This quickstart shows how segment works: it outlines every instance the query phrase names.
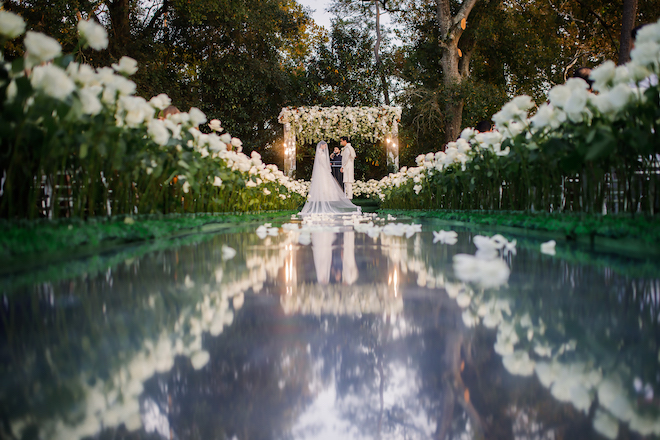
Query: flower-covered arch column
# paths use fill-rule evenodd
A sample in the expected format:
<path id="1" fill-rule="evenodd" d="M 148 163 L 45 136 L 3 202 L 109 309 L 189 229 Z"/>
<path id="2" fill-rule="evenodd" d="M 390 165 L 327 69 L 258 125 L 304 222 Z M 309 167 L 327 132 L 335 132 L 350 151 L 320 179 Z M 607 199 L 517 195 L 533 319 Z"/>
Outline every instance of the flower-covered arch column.
<path id="1" fill-rule="evenodd" d="M 342 136 L 359 136 L 374 142 L 381 141 L 385 143 L 388 167 L 393 166 L 398 170 L 399 154 L 398 126 L 401 116 L 401 108 L 388 106 L 376 107 L 315 107 L 283 108 L 277 120 L 284 125 L 284 172 L 291 177 L 296 170 L 296 147 L 297 141 L 304 143 L 330 139 L 337 140 Z"/>

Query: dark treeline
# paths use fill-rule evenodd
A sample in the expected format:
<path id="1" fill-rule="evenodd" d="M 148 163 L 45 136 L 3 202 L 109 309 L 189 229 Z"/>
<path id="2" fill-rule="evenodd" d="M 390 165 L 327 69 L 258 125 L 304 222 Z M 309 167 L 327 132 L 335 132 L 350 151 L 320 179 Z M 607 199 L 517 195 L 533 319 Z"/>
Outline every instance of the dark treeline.
<path id="1" fill-rule="evenodd" d="M 246 152 L 259 151 L 267 162 L 283 165 L 278 147 L 282 134 L 277 119 L 281 107 L 309 105 L 371 106 L 390 103 L 403 106 L 401 165 L 412 165 L 417 154 L 439 150 L 455 129 L 474 125 L 480 120 L 489 118 L 513 95 L 527 93 L 540 103 L 551 86 L 561 83 L 579 66 L 594 66 L 607 59 L 619 60 L 624 1 L 554 2 L 483 0 L 464 2 L 440 0 L 336 0 L 332 3 L 333 25 L 329 31 L 315 25 L 309 12 L 294 0 L 47 0 L 8 0 L 3 7 L 20 14 L 31 29 L 52 35 L 62 43 L 65 52 L 75 50 L 77 39 L 75 25 L 80 18 L 93 18 L 105 26 L 111 39 L 108 49 L 100 52 L 84 51 L 77 54 L 80 59 L 96 66 L 108 65 L 125 55 L 135 58 L 141 68 L 135 76 L 139 94 L 147 98 L 165 91 L 179 108 L 198 107 L 244 141 Z M 441 5 L 453 19 L 468 11 L 465 27 L 452 43 L 441 37 Z M 639 0 L 633 22 L 639 24 L 655 21 L 660 13 L 660 4 L 652 0 Z M 385 168 L 380 154 L 370 154 L 357 174 L 369 174 L 369 168 Z M 455 45 L 459 76 L 452 79 L 446 67 L 447 51 Z M 22 54 L 21 38 L 7 44 L 5 54 L 9 60 Z M 304 170 L 305 148 L 298 154 Z M 383 13 L 390 17 L 386 25 L 383 21 Z"/>

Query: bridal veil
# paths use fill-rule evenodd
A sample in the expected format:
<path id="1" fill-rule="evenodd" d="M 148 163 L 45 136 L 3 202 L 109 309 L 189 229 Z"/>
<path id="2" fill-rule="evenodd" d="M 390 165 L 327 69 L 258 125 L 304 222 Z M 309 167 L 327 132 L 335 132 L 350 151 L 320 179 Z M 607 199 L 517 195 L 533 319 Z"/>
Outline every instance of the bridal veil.
<path id="1" fill-rule="evenodd" d="M 338 183 L 332 175 L 329 156 L 328 146 L 325 141 L 321 141 L 317 145 L 310 186 L 307 202 L 300 213 L 300 216 L 318 214 L 332 215 L 345 214 L 355 214 L 361 212 L 361 208 L 353 204 L 345 195 Z"/>

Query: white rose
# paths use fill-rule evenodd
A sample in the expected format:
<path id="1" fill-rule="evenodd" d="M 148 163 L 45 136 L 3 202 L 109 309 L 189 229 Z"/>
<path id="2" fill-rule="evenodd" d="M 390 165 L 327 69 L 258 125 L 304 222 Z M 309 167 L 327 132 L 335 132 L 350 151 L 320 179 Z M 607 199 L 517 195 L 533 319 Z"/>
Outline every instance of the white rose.
<path id="1" fill-rule="evenodd" d="M 591 71 L 590 75 L 590 79 L 594 80 L 593 89 L 597 91 L 601 91 L 605 90 L 609 87 L 609 83 L 614 79 L 616 66 L 614 62 L 608 60 L 597 67 Z"/>
<path id="2" fill-rule="evenodd" d="M 524 125 L 518 122 L 513 122 L 509 124 L 505 133 L 508 131 L 510 137 L 512 138 L 523 132 Z"/>
<path id="3" fill-rule="evenodd" d="M 501 110 L 494 115 L 492 119 L 498 127 L 504 127 L 512 121 L 521 119 L 526 117 L 526 112 L 522 110 L 514 103 L 515 97 L 514 100 L 504 105 Z"/>
<path id="4" fill-rule="evenodd" d="M 484 143 L 492 145 L 498 143 L 502 142 L 502 134 L 497 131 L 492 131 L 490 132 L 482 133 L 481 135 Z"/>
<path id="5" fill-rule="evenodd" d="M 58 41 L 44 34 L 32 31 L 28 31 L 24 39 L 24 42 L 26 50 L 26 67 L 31 67 L 53 59 L 61 54 L 61 47 Z"/>
<path id="6" fill-rule="evenodd" d="M 213 186 L 220 187 L 222 186 L 222 181 L 220 177 L 216 176 L 214 178 Z"/>
<path id="7" fill-rule="evenodd" d="M 465 128 L 461 133 L 460 138 L 467 139 L 465 140 L 470 140 L 474 135 L 476 132 L 477 131 L 472 128 Z"/>
<path id="8" fill-rule="evenodd" d="M 587 103 L 589 92 L 583 89 L 574 89 L 570 97 L 566 102 L 564 106 L 564 109 L 571 120 L 578 122 L 582 121 L 582 113 L 585 109 Z"/>
<path id="9" fill-rule="evenodd" d="M 0 11 L 0 34 L 10 39 L 15 38 L 20 35 L 25 31 L 25 23 L 23 19 L 19 16 L 11 12 L 5 11 Z"/>
<path id="10" fill-rule="evenodd" d="M 84 114 L 92 115 L 96 115 L 100 113 L 103 108 L 101 102 L 98 97 L 101 91 L 100 86 L 94 86 L 90 87 L 86 87 L 79 90 L 79 96 L 82 106 Z"/>
<path id="11" fill-rule="evenodd" d="M 70 63 L 66 70 L 71 79 L 72 79 L 83 86 L 95 85 L 99 84 L 96 73 L 92 67 L 86 64 Z"/>
<path id="12" fill-rule="evenodd" d="M 118 63 L 113 63 L 112 67 L 116 72 L 128 75 L 132 75 L 137 72 L 138 68 L 138 64 L 136 60 L 127 56 L 123 56 Z"/>
<path id="13" fill-rule="evenodd" d="M 628 69 L 630 77 L 633 82 L 637 83 L 647 78 L 651 75 L 651 71 L 647 68 L 643 66 L 633 62 L 628 64 Z"/>
<path id="14" fill-rule="evenodd" d="M 171 100 L 167 94 L 163 93 L 159 94 L 159 95 L 152 97 L 150 101 L 149 102 L 153 107 L 159 110 L 163 110 L 169 106 L 171 105 Z"/>
<path id="15" fill-rule="evenodd" d="M 522 96 L 515 97 L 511 102 L 515 105 L 521 110 L 526 111 L 534 107 L 536 105 L 535 104 L 531 97 L 530 97 L 526 95 L 520 95 Z"/>
<path id="16" fill-rule="evenodd" d="M 531 125 L 536 129 L 541 129 L 549 125 L 551 121 L 554 117 L 554 107 L 549 104 L 542 104 L 534 116 L 530 120 Z"/>
<path id="17" fill-rule="evenodd" d="M 80 35 L 89 46 L 95 50 L 101 50 L 107 48 L 108 44 L 108 36 L 104 27 L 92 20 L 80 20 L 77 27 Z"/>
<path id="18" fill-rule="evenodd" d="M 607 93 L 606 96 L 609 102 L 612 106 L 615 111 L 619 111 L 623 109 L 629 102 L 633 94 L 631 89 L 628 85 L 624 84 L 619 84 Z"/>
<path id="19" fill-rule="evenodd" d="M 214 131 L 219 132 L 223 131 L 220 120 L 216 119 L 212 119 L 208 124 L 210 129 Z"/>
<path id="20" fill-rule="evenodd" d="M 8 102 L 13 102 L 16 97 L 18 92 L 17 85 L 15 80 L 12 80 L 8 86 L 6 92 L 7 103 Z"/>
<path id="21" fill-rule="evenodd" d="M 653 41 L 645 41 L 647 42 L 636 43 L 634 48 L 630 54 L 631 58 L 634 62 L 647 67 L 652 67 L 660 62 L 660 44 Z"/>
<path id="22" fill-rule="evenodd" d="M 215 134 L 211 134 L 207 139 L 210 151 L 215 152 L 226 151 L 227 147 L 225 143 L 221 141 L 219 137 Z"/>
<path id="23" fill-rule="evenodd" d="M 638 30 L 635 40 L 636 44 L 645 42 L 652 41 L 660 43 L 660 22 L 656 22 L 645 26 Z"/>
<path id="24" fill-rule="evenodd" d="M 75 84 L 68 76 L 64 70 L 52 64 L 41 66 L 34 67 L 30 80 L 34 88 L 51 97 L 62 100 L 69 96 L 75 90 Z"/>
<path id="25" fill-rule="evenodd" d="M 192 107 L 189 111 L 188 113 L 190 117 L 190 122 L 191 122 L 193 126 L 198 126 L 205 123 L 207 120 L 206 115 L 199 109 L 195 107 Z"/>
<path id="26" fill-rule="evenodd" d="M 233 137 L 232 139 L 231 137 L 231 145 L 237 148 L 237 149 L 241 149 L 243 144 L 241 140 L 237 138 Z"/>
<path id="27" fill-rule="evenodd" d="M 614 113 L 614 108 L 609 100 L 607 96 L 608 92 L 603 92 L 597 95 L 590 95 L 590 101 L 595 108 L 602 114 L 610 114 Z"/>
<path id="28" fill-rule="evenodd" d="M 161 120 L 154 119 L 149 122 L 148 127 L 148 133 L 155 143 L 161 146 L 166 145 L 169 140 L 170 136 L 170 132 L 169 131 Z"/>
<path id="29" fill-rule="evenodd" d="M 568 87 L 564 85 L 557 85 L 550 90 L 549 95 L 549 100 L 553 106 L 563 108 L 566 103 L 571 96 L 572 90 Z"/>
<path id="30" fill-rule="evenodd" d="M 616 84 L 626 83 L 626 84 L 630 83 L 632 79 L 629 71 L 627 66 L 623 65 L 620 66 L 617 66 L 616 70 L 615 68 L 615 77 L 613 83 Z"/>

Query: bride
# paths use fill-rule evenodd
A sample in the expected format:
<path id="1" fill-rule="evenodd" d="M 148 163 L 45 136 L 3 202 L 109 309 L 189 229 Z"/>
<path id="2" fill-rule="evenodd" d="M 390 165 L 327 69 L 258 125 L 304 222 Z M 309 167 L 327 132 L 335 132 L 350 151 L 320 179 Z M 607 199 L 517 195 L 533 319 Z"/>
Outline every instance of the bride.
<path id="1" fill-rule="evenodd" d="M 307 201 L 299 215 L 325 214 L 329 215 L 361 213 L 361 208 L 355 205 L 347 198 L 331 172 L 328 145 L 325 141 L 320 141 L 317 146 L 310 187 Z"/>

